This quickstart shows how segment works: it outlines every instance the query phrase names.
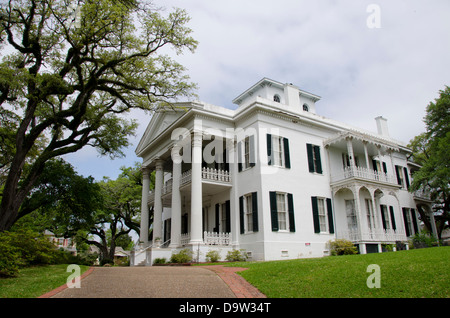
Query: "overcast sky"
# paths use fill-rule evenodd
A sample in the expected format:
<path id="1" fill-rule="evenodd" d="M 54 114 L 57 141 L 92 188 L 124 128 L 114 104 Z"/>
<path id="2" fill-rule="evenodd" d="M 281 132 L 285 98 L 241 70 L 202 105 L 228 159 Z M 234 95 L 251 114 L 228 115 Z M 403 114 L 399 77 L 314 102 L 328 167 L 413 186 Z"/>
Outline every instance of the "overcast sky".
<path id="1" fill-rule="evenodd" d="M 264 77 L 285 83 L 292 83 L 302 89 L 323 97 L 316 105 L 316 111 L 320 115 L 375 132 L 376 126 L 374 118 L 381 115 L 387 118 L 391 137 L 406 142 L 425 130 L 423 118 L 427 104 L 438 97 L 439 90 L 450 84 L 450 0 L 389 0 L 383 1 L 337 0 L 154 0 L 155 4 L 165 6 L 168 12 L 174 7 L 185 8 L 192 19 L 189 24 L 193 31 L 193 37 L 200 42 L 195 54 L 188 53 L 174 57 L 187 68 L 192 81 L 198 83 L 198 98 L 204 102 L 235 109 L 231 101 L 241 93 Z M 118 177 L 120 165 L 130 166 L 142 159 L 135 156 L 134 151 L 150 119 L 150 115 L 136 112 L 131 115 L 139 119 L 140 126 L 136 138 L 131 139 L 132 145 L 126 152 L 126 158 L 111 161 L 108 157 L 98 157 L 96 150 L 89 148 L 65 158 L 76 167 L 79 173 L 85 176 L 91 175 L 99 181 L 103 176 Z"/>

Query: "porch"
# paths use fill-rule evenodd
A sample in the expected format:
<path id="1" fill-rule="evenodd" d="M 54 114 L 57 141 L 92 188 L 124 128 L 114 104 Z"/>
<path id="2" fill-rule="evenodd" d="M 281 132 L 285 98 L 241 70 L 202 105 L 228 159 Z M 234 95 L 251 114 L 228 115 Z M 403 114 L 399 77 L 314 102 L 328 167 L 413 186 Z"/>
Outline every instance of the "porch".
<path id="1" fill-rule="evenodd" d="M 351 241 L 354 243 L 367 242 L 386 243 L 390 244 L 394 243 L 398 241 L 407 241 L 406 234 L 396 230 L 390 229 L 386 230 L 380 229 L 372 229 L 363 232 L 358 229 L 356 230 L 352 230 L 342 231 L 337 233 L 337 239 L 346 239 Z"/>

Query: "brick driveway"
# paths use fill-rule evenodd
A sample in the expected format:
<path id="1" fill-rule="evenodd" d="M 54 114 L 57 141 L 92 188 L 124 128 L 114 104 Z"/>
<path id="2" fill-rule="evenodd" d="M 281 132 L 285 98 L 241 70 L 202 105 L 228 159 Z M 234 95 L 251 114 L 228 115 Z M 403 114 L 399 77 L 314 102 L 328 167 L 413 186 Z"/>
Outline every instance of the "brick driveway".
<path id="1" fill-rule="evenodd" d="M 217 266 L 154 266 L 152 267 L 96 267 L 85 274 L 81 281 L 81 288 L 67 288 L 65 285 L 40 297 L 44 298 L 172 298 L 262 298 L 266 297 L 235 272 L 244 269 L 231 267 Z"/>

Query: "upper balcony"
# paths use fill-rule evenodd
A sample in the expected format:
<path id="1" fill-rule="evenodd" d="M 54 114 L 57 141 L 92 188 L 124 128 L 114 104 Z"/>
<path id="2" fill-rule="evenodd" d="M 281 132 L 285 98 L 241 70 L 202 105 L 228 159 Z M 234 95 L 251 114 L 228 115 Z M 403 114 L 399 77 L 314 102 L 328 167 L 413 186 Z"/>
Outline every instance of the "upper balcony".
<path id="1" fill-rule="evenodd" d="M 215 169 L 216 168 L 203 167 L 201 172 L 202 178 L 202 184 L 207 184 L 208 186 L 203 188 L 203 192 L 206 194 L 216 192 L 222 189 L 223 191 L 223 187 L 231 187 L 232 183 L 231 173 L 227 170 Z M 180 183 L 180 188 L 184 188 L 189 187 L 191 182 L 191 178 L 192 170 L 188 170 L 182 173 Z M 162 197 L 166 196 L 172 193 L 173 179 L 168 179 L 164 184 L 162 190 Z M 150 191 L 148 203 L 154 202 L 154 191 Z"/>
<path id="2" fill-rule="evenodd" d="M 336 173 L 331 173 L 331 184 L 341 183 L 346 181 L 355 180 L 370 182 L 380 183 L 393 186 L 393 185 L 397 186 L 397 180 L 394 176 L 381 172 L 357 166 L 347 167 Z"/>

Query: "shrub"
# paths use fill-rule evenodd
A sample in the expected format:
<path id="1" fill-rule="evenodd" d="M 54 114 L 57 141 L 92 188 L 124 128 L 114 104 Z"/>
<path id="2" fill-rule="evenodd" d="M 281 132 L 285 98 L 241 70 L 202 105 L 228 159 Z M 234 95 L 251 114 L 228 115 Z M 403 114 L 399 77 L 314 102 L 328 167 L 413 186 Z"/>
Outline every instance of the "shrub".
<path id="1" fill-rule="evenodd" d="M 206 253 L 206 258 L 207 262 L 216 262 L 220 259 L 220 255 L 219 251 L 215 250 L 209 250 L 207 254 Z"/>
<path id="2" fill-rule="evenodd" d="M 156 258 L 155 260 L 154 258 L 153 264 L 165 264 L 167 262 L 166 258 Z"/>
<path id="3" fill-rule="evenodd" d="M 412 243 L 414 244 L 409 244 L 415 247 L 414 248 L 428 247 L 432 247 L 433 245 L 437 245 L 437 239 L 432 235 L 427 235 L 429 234 L 424 231 L 419 232 L 421 233 L 416 233 L 412 238 Z"/>
<path id="4" fill-rule="evenodd" d="M 357 248 L 353 244 L 351 241 L 343 239 L 336 239 L 336 240 L 328 242 L 330 249 L 330 253 L 332 256 L 343 255 L 350 255 L 357 254 Z"/>
<path id="5" fill-rule="evenodd" d="M 11 242 L 11 237 L 8 232 L 4 232 L 0 234 L 0 277 L 13 277 L 17 275 L 19 269 L 23 264 L 21 257 L 20 251 L 16 247 L 12 246 Z"/>
<path id="6" fill-rule="evenodd" d="M 170 262 L 173 263 L 188 263 L 192 261 L 192 256 L 193 252 L 188 249 L 184 249 L 180 251 L 180 252 L 172 254 L 171 257 Z"/>
<path id="7" fill-rule="evenodd" d="M 245 250 L 241 249 L 242 250 L 237 250 L 233 249 L 232 251 L 228 251 L 226 258 L 227 261 L 245 261 L 247 260 L 247 256 L 245 252 Z"/>

